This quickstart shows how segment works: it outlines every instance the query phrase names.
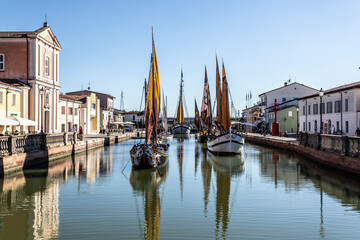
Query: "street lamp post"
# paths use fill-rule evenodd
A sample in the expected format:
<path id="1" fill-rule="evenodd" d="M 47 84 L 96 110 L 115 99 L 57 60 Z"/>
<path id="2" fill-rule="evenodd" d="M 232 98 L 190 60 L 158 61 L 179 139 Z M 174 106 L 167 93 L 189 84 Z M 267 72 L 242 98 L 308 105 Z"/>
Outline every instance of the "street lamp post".
<path id="1" fill-rule="evenodd" d="M 320 134 L 324 133 L 323 132 L 323 128 L 322 117 L 323 106 L 322 108 L 322 98 L 324 94 L 324 92 L 322 88 L 321 88 L 318 93 L 319 93 L 320 99 Z"/>

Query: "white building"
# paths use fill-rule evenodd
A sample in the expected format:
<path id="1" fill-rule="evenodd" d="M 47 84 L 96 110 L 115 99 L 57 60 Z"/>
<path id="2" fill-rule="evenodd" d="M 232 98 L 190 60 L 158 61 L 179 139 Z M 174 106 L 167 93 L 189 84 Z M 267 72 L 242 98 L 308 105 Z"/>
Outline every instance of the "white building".
<path id="1" fill-rule="evenodd" d="M 323 97 L 320 99 L 319 93 L 313 94 L 299 99 L 300 117 L 300 130 L 313 133 L 320 132 L 321 127 L 320 122 L 322 117 L 322 133 L 333 133 L 333 131 L 349 135 L 355 135 L 356 128 L 360 126 L 360 82 L 356 82 L 354 83 L 345 85 L 330 89 L 325 91 Z M 320 100 L 322 104 L 320 108 Z"/>
<path id="2" fill-rule="evenodd" d="M 58 127 L 61 131 L 62 132 L 71 132 L 73 128 L 73 126 L 75 127 L 76 131 L 78 131 L 80 124 L 80 110 L 82 102 L 73 98 L 71 95 L 60 95 L 59 97 L 58 122 L 59 126 Z"/>
<path id="3" fill-rule="evenodd" d="M 269 112 L 274 104 L 276 98 L 278 104 L 282 104 L 282 108 L 294 105 L 294 100 L 313 94 L 317 94 L 318 90 L 296 82 L 291 83 L 285 82 L 283 86 L 269 91 L 261 94 L 259 96 L 262 108 L 262 112 L 264 113 L 265 117 L 265 122 L 267 127 L 271 132 L 271 124 L 269 124 Z"/>
<path id="4" fill-rule="evenodd" d="M 317 93 L 318 90 L 296 82 L 291 83 L 285 82 L 283 86 L 269 91 L 261 94 L 259 96 L 262 105 L 268 108 L 274 105 L 275 98 L 276 100 L 277 98 L 277 103 L 280 104 L 286 102 L 306 96 Z"/>

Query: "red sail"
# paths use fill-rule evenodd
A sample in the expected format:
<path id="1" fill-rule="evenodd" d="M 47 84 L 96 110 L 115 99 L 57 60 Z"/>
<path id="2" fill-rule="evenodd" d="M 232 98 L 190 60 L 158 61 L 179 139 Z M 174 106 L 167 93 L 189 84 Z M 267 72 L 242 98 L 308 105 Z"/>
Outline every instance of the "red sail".
<path id="1" fill-rule="evenodd" d="M 195 124 L 199 131 L 200 131 L 202 130 L 200 117 L 199 114 L 199 112 L 196 101 L 195 99 Z"/>
<path id="2" fill-rule="evenodd" d="M 202 103 L 201 110 L 201 118 L 202 120 L 205 124 L 208 129 L 212 129 L 212 113 L 211 100 L 209 86 L 207 75 L 207 70 L 205 65 L 205 75 L 204 86 Z"/>

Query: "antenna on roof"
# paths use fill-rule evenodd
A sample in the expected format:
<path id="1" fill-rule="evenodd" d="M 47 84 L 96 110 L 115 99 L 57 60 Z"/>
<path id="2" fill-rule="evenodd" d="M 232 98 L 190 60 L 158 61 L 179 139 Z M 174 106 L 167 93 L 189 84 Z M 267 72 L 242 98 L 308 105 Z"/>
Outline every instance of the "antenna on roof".
<path id="1" fill-rule="evenodd" d="M 89 81 L 88 85 L 88 89 L 90 92 L 90 87 L 91 83 Z"/>
<path id="2" fill-rule="evenodd" d="M 47 14 L 45 14 L 45 21 L 43 25 L 43 27 L 47 27 L 48 26 L 47 19 Z"/>
<path id="3" fill-rule="evenodd" d="M 83 90 L 83 85 L 81 83 L 81 90 Z"/>

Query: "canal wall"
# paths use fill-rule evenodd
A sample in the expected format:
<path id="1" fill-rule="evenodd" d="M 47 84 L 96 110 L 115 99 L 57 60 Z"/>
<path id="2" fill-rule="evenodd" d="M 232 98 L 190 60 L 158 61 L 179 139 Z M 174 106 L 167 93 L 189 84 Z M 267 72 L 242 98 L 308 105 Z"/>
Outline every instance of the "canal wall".
<path id="1" fill-rule="evenodd" d="M 106 146 L 128 140 L 133 136 L 135 136 L 134 133 L 116 136 L 87 138 L 81 141 L 77 140 L 75 135 L 71 134 L 72 138 L 68 142 L 68 134 L 62 134 L 52 134 L 52 136 L 44 134 L 42 136 L 30 137 L 24 141 L 24 145 L 21 147 L 17 144 L 10 144 L 9 149 L 14 148 L 0 157 L 0 176 L 12 173 L 24 169 L 33 167 L 37 165 L 47 164 L 51 161 L 54 161 L 61 158 L 77 154 L 88 150 Z M 10 138 L 10 142 L 15 140 Z M 51 137 L 53 139 L 47 142 Z"/>
<path id="2" fill-rule="evenodd" d="M 322 140 L 318 138 L 319 136 L 316 137 L 316 142 L 321 144 L 321 140 L 325 142 L 322 148 L 319 144 L 305 144 L 305 142 L 290 138 L 282 137 L 264 136 L 259 134 L 247 133 L 245 135 L 245 141 L 257 144 L 271 147 L 275 147 L 290 151 L 294 151 L 306 157 L 310 161 L 316 162 L 333 169 L 345 173 L 355 175 L 360 177 L 360 159 L 356 153 L 350 156 L 345 154 L 345 150 L 340 149 L 346 148 L 343 141 L 340 141 L 338 136 L 334 136 L 334 139 L 332 140 L 332 136 L 324 136 Z M 314 136 L 307 136 L 309 140 L 315 138 Z M 331 142 L 332 146 L 333 147 L 329 148 L 329 143 L 327 142 Z M 360 142 L 360 138 L 356 139 Z"/>

